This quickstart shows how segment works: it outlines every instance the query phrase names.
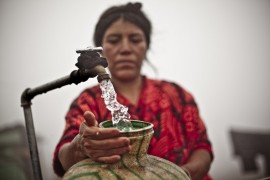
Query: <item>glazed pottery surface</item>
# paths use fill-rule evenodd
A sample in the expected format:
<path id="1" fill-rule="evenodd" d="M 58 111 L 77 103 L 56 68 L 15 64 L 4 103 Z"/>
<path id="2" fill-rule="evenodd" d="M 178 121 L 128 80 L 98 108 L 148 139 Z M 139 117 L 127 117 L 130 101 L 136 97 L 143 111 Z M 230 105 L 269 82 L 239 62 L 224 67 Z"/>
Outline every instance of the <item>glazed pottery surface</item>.
<path id="1" fill-rule="evenodd" d="M 159 179 L 170 180 L 189 180 L 189 178 L 186 174 L 180 167 L 169 161 L 158 157 L 147 154 L 148 147 L 153 134 L 153 125 L 150 123 L 134 120 L 130 120 L 134 128 L 132 131 L 121 132 L 121 136 L 130 137 L 131 151 L 121 156 L 121 160 L 119 162 L 112 164 L 107 164 L 93 161 L 90 159 L 86 159 L 79 162 L 72 166 L 64 175 L 63 179 L 68 180 L 84 180 L 94 179 L 125 180 L 155 180 Z M 100 124 L 100 127 L 105 128 L 112 127 L 112 121 L 105 121 Z"/>

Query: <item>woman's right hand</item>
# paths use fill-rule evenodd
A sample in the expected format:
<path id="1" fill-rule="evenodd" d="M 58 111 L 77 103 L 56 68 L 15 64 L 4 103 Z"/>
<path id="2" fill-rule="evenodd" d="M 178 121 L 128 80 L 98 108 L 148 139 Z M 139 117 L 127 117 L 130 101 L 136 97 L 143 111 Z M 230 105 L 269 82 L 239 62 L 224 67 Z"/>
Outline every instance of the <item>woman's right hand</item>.
<path id="1" fill-rule="evenodd" d="M 97 122 L 93 113 L 86 111 L 84 114 L 85 121 L 81 124 L 80 128 L 79 133 L 76 138 L 77 144 L 83 154 L 91 159 L 95 161 L 109 163 L 114 163 L 120 160 L 120 155 L 130 151 L 130 140 L 126 137 L 120 137 L 120 131 L 116 128 L 99 128 Z"/>

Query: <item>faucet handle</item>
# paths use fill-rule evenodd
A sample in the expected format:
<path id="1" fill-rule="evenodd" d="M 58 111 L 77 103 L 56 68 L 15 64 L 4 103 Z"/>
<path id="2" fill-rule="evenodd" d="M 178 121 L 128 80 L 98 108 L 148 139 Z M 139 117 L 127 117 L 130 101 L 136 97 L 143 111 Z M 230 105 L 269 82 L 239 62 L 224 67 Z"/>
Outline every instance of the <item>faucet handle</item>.
<path id="1" fill-rule="evenodd" d="M 102 52 L 103 48 L 101 47 L 88 47 L 84 49 L 78 49 L 77 48 L 76 53 L 80 53 L 95 52 Z"/>
<path id="2" fill-rule="evenodd" d="M 107 74 L 105 69 L 108 65 L 106 58 L 102 57 L 100 53 L 101 51 L 102 53 L 102 47 L 99 47 L 95 48 L 89 48 L 78 50 L 75 52 L 80 53 L 79 57 L 77 58 L 78 62 L 75 65 L 78 67 L 81 74 L 87 74 L 87 76 L 92 77 L 94 77 L 101 74 Z"/>

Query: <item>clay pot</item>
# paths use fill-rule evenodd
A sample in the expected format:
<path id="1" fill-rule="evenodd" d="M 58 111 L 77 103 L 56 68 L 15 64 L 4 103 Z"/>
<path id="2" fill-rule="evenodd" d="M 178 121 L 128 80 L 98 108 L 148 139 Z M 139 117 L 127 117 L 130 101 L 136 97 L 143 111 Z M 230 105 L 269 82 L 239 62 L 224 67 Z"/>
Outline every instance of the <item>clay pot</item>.
<path id="1" fill-rule="evenodd" d="M 147 154 L 148 147 L 153 134 L 153 125 L 150 123 L 135 120 L 131 120 L 134 130 L 126 132 L 121 132 L 122 136 L 129 137 L 131 144 L 131 151 L 123 155 L 122 156 L 120 161 L 114 164 L 107 164 L 93 161 L 90 159 L 86 159 L 79 162 L 72 166 L 64 175 L 63 179 L 67 180 L 84 179 L 102 179 L 111 180 L 116 179 L 139 180 L 152 180 L 163 179 L 167 180 L 171 179 L 189 180 L 189 178 L 186 174 L 180 167 L 176 165 L 171 162 L 161 158 Z M 104 121 L 99 125 L 103 128 L 112 127 L 112 121 Z"/>

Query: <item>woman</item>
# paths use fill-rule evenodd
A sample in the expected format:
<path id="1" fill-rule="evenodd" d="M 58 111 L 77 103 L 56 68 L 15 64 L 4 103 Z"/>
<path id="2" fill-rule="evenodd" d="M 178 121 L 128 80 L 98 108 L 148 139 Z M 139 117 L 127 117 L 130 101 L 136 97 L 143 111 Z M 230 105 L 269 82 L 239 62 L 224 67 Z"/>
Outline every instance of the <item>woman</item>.
<path id="1" fill-rule="evenodd" d="M 191 94 L 175 83 L 164 81 L 150 79 L 140 73 L 143 62 L 146 58 L 147 51 L 150 47 L 151 23 L 142 11 L 140 3 L 127 3 L 129 4 L 109 8 L 102 14 L 96 26 L 94 36 L 95 46 L 103 46 L 103 54 L 106 58 L 108 62 L 108 68 L 111 74 L 111 80 L 117 93 L 117 99 L 119 103 L 124 105 L 129 108 L 130 119 L 140 119 L 154 124 L 154 134 L 150 144 L 148 153 L 171 161 L 183 168 L 193 179 L 209 179 L 208 173 L 213 157 L 211 145 L 208 139 L 205 126 L 199 115 L 197 106 Z M 105 120 L 111 119 L 111 113 L 105 106 L 104 101 L 101 97 L 101 91 L 99 85 L 87 89 L 81 93 L 77 99 L 73 102 L 66 116 L 66 124 L 64 132 L 55 150 L 54 163 L 54 170 L 61 177 L 66 170 L 74 164 L 86 158 L 90 158 L 96 161 L 109 163 L 113 163 L 120 160 L 120 156 L 130 150 L 129 138 L 123 137 L 119 137 L 119 132 L 116 128 L 104 129 L 98 128 L 98 123 Z"/>

